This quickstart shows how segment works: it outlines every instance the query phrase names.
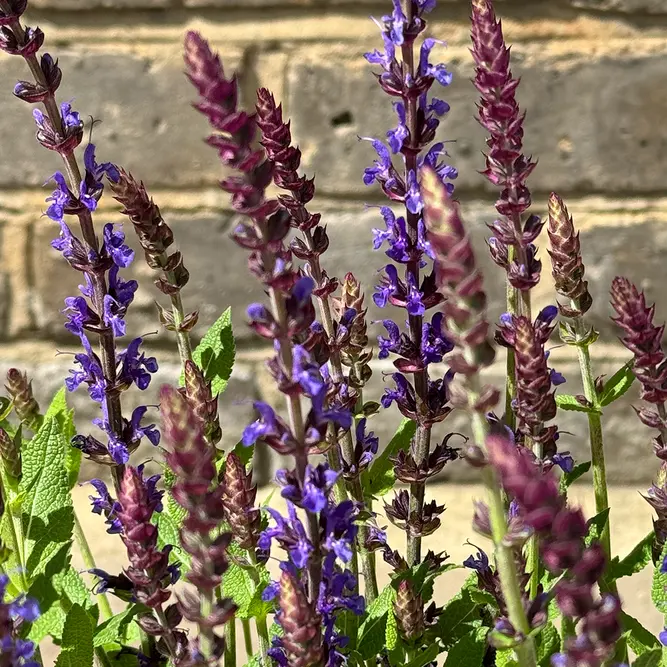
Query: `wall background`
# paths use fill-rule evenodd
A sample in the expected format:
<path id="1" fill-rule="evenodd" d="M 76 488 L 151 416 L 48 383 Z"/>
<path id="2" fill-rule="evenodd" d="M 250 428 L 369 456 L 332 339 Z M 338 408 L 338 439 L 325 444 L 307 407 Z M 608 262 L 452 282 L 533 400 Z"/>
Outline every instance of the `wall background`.
<path id="1" fill-rule="evenodd" d="M 193 278 L 183 294 L 187 307 L 200 309 L 200 336 L 228 304 L 232 305 L 239 348 L 237 370 L 222 403 L 226 443 L 233 443 L 252 416 L 251 399 L 271 393 L 263 371 L 261 351 L 243 323 L 245 304 L 262 296 L 244 268 L 244 255 L 227 237 L 234 218 L 216 184 L 223 174 L 214 151 L 201 142 L 208 132 L 205 122 L 190 106 L 195 92 L 182 74 L 181 47 L 185 29 L 200 29 L 221 53 L 227 69 L 239 71 L 246 105 L 252 104 L 257 85 L 269 86 L 283 103 L 304 156 L 303 167 L 316 175 L 317 204 L 329 227 L 332 244 L 323 261 L 330 275 L 354 271 L 371 292 L 375 272 L 385 257 L 372 251 L 370 229 L 378 223 L 378 211 L 363 204 L 380 204 L 379 190 L 364 188 L 360 175 L 373 158 L 372 148 L 357 136 L 380 135 L 394 124 L 390 100 L 381 93 L 362 54 L 380 45 L 380 35 L 368 15 L 382 16 L 390 2 L 331 0 L 33 0 L 26 20 L 47 34 L 46 50 L 59 57 L 64 76 L 58 100 L 72 99 L 84 118 L 102 120 L 92 130 L 100 160 L 117 162 L 143 179 L 175 233 Z M 611 374 L 627 359 L 608 316 L 607 294 L 613 276 L 621 273 L 636 281 L 657 301 L 658 318 L 667 318 L 667 32 L 667 0 L 500 0 L 497 4 L 513 54 L 514 70 L 523 77 L 518 96 L 527 113 L 525 145 L 540 161 L 531 181 L 536 212 L 544 213 L 548 193 L 555 189 L 566 199 L 579 229 L 595 305 L 591 313 L 602 338 L 594 349 L 597 374 Z M 60 164 L 36 143 L 29 107 L 10 95 L 15 79 L 26 76 L 22 59 L 0 55 L 0 371 L 14 364 L 31 372 L 38 396 L 44 401 L 60 386 L 69 366 L 72 340 L 62 327 L 62 298 L 73 293 L 79 280 L 49 245 L 56 226 L 41 215 L 48 189 L 41 186 Z M 468 43 L 468 3 L 458 0 L 442 0 L 430 23 L 429 33 L 449 43 L 433 55 L 448 64 L 455 76 L 453 85 L 440 93 L 453 108 L 442 126 L 442 137 L 450 141 L 451 162 L 462 172 L 456 185 L 487 272 L 493 315 L 503 312 L 504 278 L 484 252 L 485 224 L 494 220 L 493 194 L 480 174 L 484 136 L 473 117 L 475 99 Z M 623 402 L 623 409 L 605 422 L 612 481 L 631 484 L 649 481 L 656 469 L 648 431 L 633 417 L 631 392 Z M 151 273 L 139 254 L 132 269 L 141 286 L 128 321 L 134 334 L 157 330 Z M 148 339 L 163 366 L 152 388 L 176 376 L 172 342 L 163 332 Z M 568 412 L 560 421 L 563 447 L 584 458 L 576 443 L 587 431 L 582 415 Z M 578 393 L 578 368 L 568 349 L 556 349 L 553 357 L 570 380 L 567 393 Z M 548 259 L 535 297 L 539 307 L 553 300 Z M 72 397 L 83 429 L 93 413 L 84 393 Z M 108 196 L 96 217 L 98 224 L 121 219 Z M 386 438 L 399 419 L 385 414 L 373 427 Z M 379 363 L 368 394 L 381 394 L 385 366 Z M 446 474 L 460 480 L 472 472 L 454 464 Z M 464 429 L 461 418 L 452 416 L 442 431 Z M 491 375 L 500 382 L 502 358 Z"/>

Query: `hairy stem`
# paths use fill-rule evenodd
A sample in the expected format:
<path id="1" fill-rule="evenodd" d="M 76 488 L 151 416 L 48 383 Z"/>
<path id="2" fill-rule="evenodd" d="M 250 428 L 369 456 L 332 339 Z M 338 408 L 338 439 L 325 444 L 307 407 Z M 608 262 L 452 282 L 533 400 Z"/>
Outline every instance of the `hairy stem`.
<path id="1" fill-rule="evenodd" d="M 79 547 L 84 564 L 89 571 L 97 568 L 96 563 L 88 542 L 75 510 L 73 511 L 74 519 L 74 537 Z M 107 620 L 113 616 L 113 612 L 110 606 L 109 601 L 105 593 L 100 593 L 96 595 L 98 602 L 101 616 L 103 620 Z"/>
<path id="2" fill-rule="evenodd" d="M 599 405 L 590 355 L 589 345 L 577 342 L 577 350 L 583 387 L 585 397 L 597 411 L 587 413 L 592 464 L 594 493 L 597 514 L 609 508 L 609 504 L 601 416 L 597 409 Z M 612 556 L 611 547 L 610 519 L 608 519 L 599 539 L 609 563 Z M 583 340 L 586 334 L 586 327 L 582 315 L 573 319 L 575 334 L 578 341 Z M 603 592 L 611 592 L 618 596 L 617 588 L 614 581 L 610 586 L 603 578 L 599 584 Z"/>
<path id="3" fill-rule="evenodd" d="M 185 368 L 185 361 L 192 361 L 192 346 L 189 332 L 181 330 L 181 325 L 185 318 L 185 313 L 181 296 L 180 291 L 170 295 L 171 302 L 178 348 L 182 367 Z M 175 277 L 172 271 L 165 271 L 165 276 L 168 282 L 172 283 L 175 282 Z"/>
<path id="4" fill-rule="evenodd" d="M 249 620 L 243 618 L 242 625 L 244 640 L 245 650 L 247 655 L 248 661 L 253 657 L 254 651 L 252 640 L 251 629 Z"/>
<path id="5" fill-rule="evenodd" d="M 527 638 L 514 649 L 519 663 L 519 667 L 536 667 L 536 655 L 533 639 L 529 637 L 530 627 L 522 601 L 522 592 L 512 548 L 503 543 L 508 529 L 500 483 L 491 465 L 486 465 L 483 470 L 483 478 L 486 489 L 493 540 L 495 547 L 495 559 L 503 596 L 508 612 L 508 617 L 515 629 Z M 479 412 L 473 411 L 471 415 L 473 435 L 476 444 L 484 450 L 488 427 L 487 422 Z M 469 404 L 474 405 L 479 395 L 479 381 L 474 375 L 469 381 Z"/>
<path id="6" fill-rule="evenodd" d="M 227 667 L 236 667 L 237 662 L 236 657 L 236 624 L 234 618 L 231 621 L 227 623 L 225 630 L 225 639 L 224 666 Z"/>
<path id="7" fill-rule="evenodd" d="M 261 657 L 261 666 L 268 666 L 267 658 L 268 651 L 270 647 L 270 640 L 268 631 L 266 615 L 255 617 L 259 646 Z M 260 584 L 257 569 L 258 562 L 254 549 L 247 549 L 249 561 L 253 567 L 250 572 L 257 586 Z M 229 623 L 234 624 L 233 621 Z"/>
<path id="8" fill-rule="evenodd" d="M 202 653 L 206 659 L 210 659 L 214 656 L 215 642 L 215 635 L 213 629 L 204 623 L 199 625 L 199 645 Z M 201 615 L 204 620 L 209 617 L 214 607 L 214 589 L 200 590 L 201 601 L 200 603 Z"/>
<path id="9" fill-rule="evenodd" d="M 430 449 L 431 427 L 424 422 L 427 413 L 428 385 L 428 371 L 425 369 L 414 374 L 414 383 L 417 402 L 418 421 L 416 434 L 411 445 L 411 453 L 418 466 L 427 459 Z M 406 123 L 411 144 L 416 141 L 418 126 L 418 99 L 413 96 L 405 100 L 406 114 Z M 403 75 L 413 81 L 415 76 L 414 51 L 414 40 L 405 39 L 402 47 Z M 422 514 L 425 491 L 425 482 L 410 484 L 410 513 Z M 413 536 L 407 533 L 407 561 L 410 566 L 420 563 L 422 536 Z M 411 338 L 417 350 L 421 353 L 422 317 L 410 315 L 408 319 Z M 413 145 L 404 146 L 405 158 L 405 182 L 408 183 L 408 174 L 412 171 L 417 172 L 417 163 L 418 151 Z M 418 230 L 419 216 L 408 211 L 406 206 L 407 229 L 411 246 L 415 247 L 418 240 Z M 420 283 L 419 261 L 412 261 L 407 264 L 406 271 L 419 289 Z M 405 0 L 405 14 L 408 24 L 412 23 L 414 16 L 414 5 L 412 0 Z"/>

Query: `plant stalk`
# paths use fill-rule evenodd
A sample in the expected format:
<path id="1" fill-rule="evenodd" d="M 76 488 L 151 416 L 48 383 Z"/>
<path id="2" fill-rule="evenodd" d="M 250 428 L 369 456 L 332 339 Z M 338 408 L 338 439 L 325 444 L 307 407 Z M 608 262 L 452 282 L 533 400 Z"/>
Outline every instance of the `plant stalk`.
<path id="1" fill-rule="evenodd" d="M 100 327 L 98 332 L 100 357 L 105 377 L 111 386 L 115 385 L 116 375 L 116 359 L 114 338 L 110 327 Z M 110 392 L 105 399 L 109 422 L 114 433 L 120 437 L 123 429 L 120 395 L 116 392 Z M 82 179 L 80 170 L 74 152 L 61 154 L 70 188 L 75 193 L 79 192 Z M 100 247 L 90 212 L 86 211 L 78 215 L 81 231 L 85 242 L 91 250 L 97 253 Z M 89 274 L 91 281 L 94 306 L 98 313 L 104 313 L 103 299 L 108 290 L 104 276 Z M 43 102 L 46 113 L 54 127 L 63 133 L 62 118 L 53 94 L 49 94 Z M 34 54 L 25 57 L 26 62 L 36 82 L 48 89 L 38 59 Z M 124 466 L 116 465 L 110 468 L 117 492 L 120 487 Z M 9 26 L 21 43 L 24 39 L 25 32 L 19 21 L 15 20 Z M 6 0 L 0 0 L 0 6 L 6 11 L 10 11 Z"/>
<path id="2" fill-rule="evenodd" d="M 244 643 L 248 661 L 253 657 L 254 651 L 252 640 L 251 629 L 249 620 L 243 618 L 242 624 L 244 639 Z"/>
<path id="3" fill-rule="evenodd" d="M 524 635 L 524 641 L 514 649 L 518 660 L 519 667 L 536 667 L 537 661 L 533 639 L 529 637 L 530 627 L 522 601 L 522 592 L 512 548 L 502 544 L 508 529 L 500 483 L 491 465 L 486 465 L 483 470 L 483 478 L 487 493 L 490 520 L 495 551 L 496 566 L 500 581 L 503 597 L 507 608 L 509 620 L 517 631 Z M 473 411 L 471 415 L 473 435 L 476 444 L 485 450 L 485 443 L 488 432 L 488 424 L 480 413 Z M 469 404 L 474 405 L 479 395 L 478 378 L 469 378 Z"/>
<path id="4" fill-rule="evenodd" d="M 351 565 L 356 581 L 359 568 L 357 560 L 361 560 L 362 569 L 364 576 L 365 587 L 364 591 L 367 603 L 371 603 L 378 595 L 378 586 L 371 554 L 366 550 L 365 545 L 368 534 L 368 528 L 364 525 L 360 525 L 358 530 L 357 545 Z M 363 492 L 359 478 L 336 485 L 337 502 L 341 502 L 347 498 L 347 492 L 357 503 L 364 504 Z M 323 327 L 330 341 L 334 340 L 335 332 L 330 301 L 328 297 L 316 297 Z M 339 349 L 333 348 L 330 355 L 329 365 L 334 383 L 341 383 L 345 380 Z M 354 461 L 355 451 L 355 445 L 351 429 L 344 432 L 340 438 L 340 442 L 343 455 L 346 461 L 350 462 Z M 327 455 L 329 463 L 333 470 L 340 472 L 342 468 L 337 443 L 333 442 Z M 316 254 L 309 263 L 314 280 L 319 283 L 322 277 L 322 271 L 319 258 Z M 314 250 L 314 243 L 311 231 L 307 229 L 304 233 L 304 238 L 308 248 Z M 342 474 L 338 479 L 343 481 Z"/>
<path id="5" fill-rule="evenodd" d="M 597 514 L 609 508 L 609 504 L 601 416 L 598 410 L 599 405 L 588 345 L 577 342 L 577 350 L 584 393 L 585 397 L 596 410 L 587 414 L 588 419 L 592 466 L 594 494 Z M 612 558 L 611 544 L 610 519 L 609 517 L 599 538 L 608 563 Z M 583 316 L 573 318 L 574 329 L 577 341 L 582 340 L 587 332 Z M 618 596 L 616 582 L 607 583 L 604 577 L 600 582 L 600 587 L 603 592 L 610 592 Z"/>
<path id="6" fill-rule="evenodd" d="M 73 510 L 74 522 L 74 537 L 79 547 L 84 564 L 89 571 L 97 568 L 96 563 L 88 542 L 77 515 L 76 511 Z M 105 593 L 100 593 L 96 595 L 98 602 L 102 619 L 107 620 L 113 616 L 113 612 L 108 599 Z"/>
<path id="7" fill-rule="evenodd" d="M 270 640 L 268 631 L 266 614 L 260 617 L 255 617 L 259 647 L 261 655 L 261 666 L 268 666 L 267 658 L 270 645 Z M 252 565 L 251 574 L 257 586 L 260 584 L 256 568 L 258 563 L 254 549 L 248 549 L 247 552 L 250 564 Z"/>
<path id="8" fill-rule="evenodd" d="M 411 453 L 418 466 L 426 460 L 430 451 L 431 427 L 425 421 L 428 410 L 428 370 L 424 370 L 414 373 L 414 384 L 417 402 L 417 431 L 411 446 Z M 416 141 L 418 125 L 418 99 L 412 96 L 405 100 L 406 116 L 406 124 L 411 142 Z M 414 40 L 406 38 L 401 48 L 403 64 L 403 76 L 413 81 L 415 76 L 414 51 Z M 422 514 L 425 494 L 425 482 L 410 484 L 410 513 Z M 407 561 L 410 566 L 418 564 L 421 560 L 422 536 L 413 536 L 407 533 Z M 409 315 L 408 319 L 411 340 L 421 354 L 422 316 Z M 415 247 L 418 240 L 419 216 L 410 212 L 406 206 L 407 229 L 411 247 Z M 417 163 L 418 151 L 412 146 L 408 146 L 405 151 L 405 182 L 408 183 L 408 174 L 412 171 L 417 172 Z M 419 289 L 420 283 L 420 270 L 418 261 L 412 261 L 407 264 L 406 271 Z M 409 25 L 414 19 L 413 0 L 404 0 L 404 12 Z"/>
<path id="9" fill-rule="evenodd" d="M 180 327 L 185 318 L 185 313 L 180 290 L 170 295 L 171 302 L 178 348 L 182 368 L 185 368 L 185 361 L 192 361 L 192 346 L 190 336 L 188 331 L 182 331 Z M 174 284 L 176 279 L 173 271 L 164 271 L 167 282 Z M 166 262 L 167 257 L 166 253 L 162 253 Z"/>
<path id="10" fill-rule="evenodd" d="M 237 662 L 236 657 L 236 623 L 234 618 L 227 623 L 225 630 L 225 642 L 224 663 L 225 667 L 236 667 Z"/>
<path id="11" fill-rule="evenodd" d="M 305 444 L 305 432 L 300 396 L 289 395 L 287 399 L 288 414 L 292 432 L 298 445 L 294 454 L 297 476 L 302 485 L 305 481 L 306 469 L 308 462 L 308 454 Z M 321 575 L 319 527 L 317 515 L 306 511 L 308 536 L 313 546 L 313 557 L 309 559 L 308 572 L 308 588 L 310 601 L 316 600 L 319 593 Z M 286 334 L 287 328 L 287 315 L 283 296 L 274 288 L 270 288 L 269 293 L 274 317 L 282 333 L 280 340 L 280 355 L 285 369 L 290 373 L 293 366 L 293 359 L 291 343 Z M 272 259 L 267 257 L 264 264 L 269 266 Z"/>

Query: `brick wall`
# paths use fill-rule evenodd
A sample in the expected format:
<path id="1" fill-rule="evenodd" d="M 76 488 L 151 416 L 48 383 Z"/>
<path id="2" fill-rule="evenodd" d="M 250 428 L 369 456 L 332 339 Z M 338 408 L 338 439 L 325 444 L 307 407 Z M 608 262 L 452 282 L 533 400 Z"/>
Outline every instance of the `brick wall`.
<path id="1" fill-rule="evenodd" d="M 59 99 L 73 99 L 82 116 L 102 120 L 93 130 L 100 158 L 120 163 L 146 182 L 172 227 L 193 277 L 184 299 L 201 310 L 201 332 L 230 303 L 234 309 L 241 358 L 223 404 L 226 439 L 232 443 L 251 414 L 250 399 L 272 391 L 262 372 L 261 355 L 243 324 L 243 307 L 261 294 L 244 270 L 244 253 L 236 250 L 227 235 L 233 218 L 216 184 L 222 174 L 214 152 L 201 142 L 208 128 L 191 106 L 193 91 L 182 75 L 181 44 L 186 28 L 201 29 L 220 51 L 228 70 L 239 70 L 245 99 L 251 104 L 255 87 L 267 84 L 286 107 L 308 171 L 317 175 L 318 204 L 329 227 L 332 243 L 324 259 L 328 272 L 339 275 L 352 268 L 369 288 L 383 257 L 370 251 L 370 232 L 378 213 L 363 204 L 380 202 L 377 191 L 363 189 L 360 175 L 373 156 L 368 144 L 357 137 L 382 133 L 393 124 L 391 103 L 378 89 L 362 54 L 381 41 L 369 14 L 381 15 L 389 2 L 357 0 L 32 0 L 28 21 L 45 29 L 48 49 L 58 56 L 65 76 Z M 531 183 L 537 210 L 543 213 L 548 192 L 556 190 L 565 197 L 579 226 L 595 303 L 592 314 L 602 339 L 597 351 L 597 372 L 610 374 L 626 359 L 608 319 L 607 293 L 612 277 L 620 272 L 639 282 L 658 303 L 659 318 L 667 315 L 667 219 L 667 0 L 507 0 L 497 5 L 513 48 L 514 70 L 523 76 L 519 97 L 528 112 L 525 147 L 540 159 Z M 0 71 L 0 365 L 17 364 L 31 370 L 42 399 L 54 391 L 66 373 L 70 358 L 54 353 L 71 349 L 62 328 L 61 300 L 75 289 L 79 279 L 48 246 L 55 229 L 42 213 L 45 181 L 59 163 L 35 143 L 29 109 L 10 95 L 14 80 L 24 74 L 21 60 L 1 56 Z M 479 173 L 484 135 L 473 118 L 475 95 L 471 85 L 472 65 L 468 50 L 468 4 L 459 0 L 443 0 L 429 31 L 449 44 L 436 53 L 455 73 L 455 83 L 442 94 L 453 107 L 441 131 L 460 174 L 457 187 L 487 271 L 492 310 L 497 315 L 503 308 L 503 278 L 484 253 L 485 224 L 493 219 L 493 194 Z M 655 467 L 648 436 L 633 416 L 630 397 L 606 425 L 611 477 L 619 483 L 650 479 Z M 156 330 L 153 301 L 158 297 L 147 268 L 138 260 L 132 269 L 142 285 L 129 321 L 133 331 L 144 333 Z M 160 333 L 150 340 L 163 361 L 159 380 L 173 379 L 176 367 L 169 338 Z M 568 350 L 554 351 L 560 369 L 573 378 L 568 390 L 577 393 L 577 365 Z M 567 413 L 559 425 L 577 437 L 586 433 L 582 415 Z M 541 306 L 553 297 L 547 271 L 535 298 Z M 99 223 L 119 218 L 107 197 L 97 218 Z M 73 397 L 82 419 L 91 415 L 86 395 Z M 382 367 L 379 363 L 369 394 L 382 392 Z M 397 420 L 385 416 L 375 429 L 386 436 Z M 455 416 L 448 428 L 465 428 Z M 460 478 L 467 472 L 461 465 L 452 474 Z M 501 363 L 494 372 L 500 382 Z"/>

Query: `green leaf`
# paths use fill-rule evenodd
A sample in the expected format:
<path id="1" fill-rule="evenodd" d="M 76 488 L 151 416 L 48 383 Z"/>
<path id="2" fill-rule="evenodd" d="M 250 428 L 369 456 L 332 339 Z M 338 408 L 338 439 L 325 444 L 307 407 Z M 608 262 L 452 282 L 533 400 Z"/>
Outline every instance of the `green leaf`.
<path id="1" fill-rule="evenodd" d="M 497 603 L 494 597 L 489 592 L 474 588 L 472 588 L 467 592 L 473 602 L 477 603 L 480 606 L 489 605 L 497 609 Z"/>
<path id="2" fill-rule="evenodd" d="M 518 667 L 518 663 L 516 661 L 514 651 L 511 649 L 497 649 L 496 653 L 495 664 L 496 667 Z"/>
<path id="3" fill-rule="evenodd" d="M 164 509 L 162 514 L 165 514 L 169 516 L 177 526 L 181 524 L 187 515 L 187 510 L 180 505 L 173 497 L 171 490 L 175 482 L 175 474 L 167 465 L 163 465 L 163 477 L 166 491 L 165 496 Z"/>
<path id="4" fill-rule="evenodd" d="M 62 640 L 62 648 L 54 667 L 92 667 L 93 661 L 93 630 L 90 617 L 86 611 L 80 605 L 74 605 L 67 615 Z"/>
<path id="5" fill-rule="evenodd" d="M 599 397 L 599 404 L 604 407 L 615 401 L 622 396 L 629 390 L 636 378 L 632 368 L 633 361 L 630 361 L 622 367 L 605 383 L 602 391 Z"/>
<path id="6" fill-rule="evenodd" d="M 667 573 L 663 573 L 658 565 L 654 570 L 652 589 L 652 599 L 655 606 L 663 615 L 667 614 Z M 658 564 L 662 564 L 667 556 L 667 543 L 663 548 Z"/>
<path id="7" fill-rule="evenodd" d="M 582 405 L 574 395 L 559 394 L 555 397 L 558 408 L 567 411 L 572 411 L 583 412 L 592 414 L 601 412 L 599 410 L 591 406 Z"/>
<path id="8" fill-rule="evenodd" d="M 633 662 L 633 667 L 661 667 L 662 661 L 662 649 L 653 649 L 642 654 Z"/>
<path id="9" fill-rule="evenodd" d="M 19 493 L 23 495 L 22 516 L 25 547 L 26 569 L 29 577 L 33 578 L 45 569 L 47 563 L 63 546 L 71 544 L 73 525 L 73 513 L 68 472 L 65 465 L 66 451 L 69 446 L 57 417 L 48 416 L 44 421 L 38 432 L 31 441 L 27 443 L 22 452 L 23 477 L 19 486 Z"/>
<path id="10" fill-rule="evenodd" d="M 387 585 L 376 599 L 368 606 L 364 620 L 359 630 L 358 649 L 364 660 L 372 658 L 381 653 L 385 647 L 388 616 L 393 614 L 393 603 L 395 599 L 395 591 L 391 585 Z"/>
<path id="11" fill-rule="evenodd" d="M 557 628 L 549 621 L 541 631 L 537 638 L 536 645 L 537 656 L 540 667 L 550 667 L 551 663 L 551 657 L 556 653 L 560 652 L 561 646 L 561 640 Z"/>
<path id="12" fill-rule="evenodd" d="M 94 634 L 94 646 L 97 647 L 109 644 L 117 643 L 119 639 L 125 632 L 126 627 L 132 620 L 137 613 L 146 608 L 141 605 L 134 604 L 129 607 L 121 613 L 115 615 L 98 626 Z"/>
<path id="13" fill-rule="evenodd" d="M 68 409 L 66 399 L 67 393 L 64 385 L 57 392 L 51 402 L 44 417 L 45 419 L 50 418 L 56 419 L 67 442 L 65 457 L 65 467 L 68 474 L 71 489 L 77 484 L 82 457 L 82 452 L 71 444 L 71 440 L 76 433 L 74 421 L 74 411 Z"/>
<path id="14" fill-rule="evenodd" d="M 38 577 L 31 586 L 28 595 L 38 601 L 41 613 L 38 619 L 31 625 L 28 638 L 38 644 L 44 637 L 49 636 L 59 641 L 62 637 L 66 616 L 65 609 L 70 609 L 76 603 L 88 611 L 96 621 L 98 613 L 97 607 L 86 584 L 76 570 L 69 565 L 70 555 L 67 548 L 63 547 L 60 553 L 49 561 L 45 572 Z"/>
<path id="15" fill-rule="evenodd" d="M 484 627 L 478 627 L 465 634 L 449 651 L 443 667 L 481 667 L 486 650 L 487 644 L 486 638 L 488 633 L 488 628 Z"/>
<path id="16" fill-rule="evenodd" d="M 180 546 L 179 531 L 178 525 L 170 515 L 163 511 L 154 515 L 155 522 L 158 528 L 158 548 L 162 549 L 167 545 L 171 545 L 172 549 L 170 553 L 170 561 L 180 564 L 185 570 L 189 570 L 190 566 L 190 557 L 186 551 Z"/>
<path id="17" fill-rule="evenodd" d="M 656 648 L 660 648 L 660 642 L 652 633 L 642 626 L 638 620 L 621 610 L 621 625 L 623 630 L 627 635 L 627 641 L 629 646 L 635 655 L 639 656 L 652 649 Z"/>
<path id="18" fill-rule="evenodd" d="M 233 334 L 231 316 L 231 308 L 227 308 L 217 321 L 210 327 L 193 353 L 193 360 L 202 370 L 206 379 L 210 381 L 213 397 L 219 396 L 226 389 L 232 370 L 235 358 L 235 342 Z"/>
<path id="19" fill-rule="evenodd" d="M 655 536 L 654 532 L 652 531 L 644 538 L 621 560 L 617 557 L 613 559 L 610 565 L 610 579 L 616 580 L 622 577 L 631 576 L 643 570 L 646 565 L 651 562 L 652 556 L 652 547 Z"/>
<path id="20" fill-rule="evenodd" d="M 440 651 L 440 647 L 436 644 L 431 644 L 428 648 L 424 649 L 419 655 L 409 662 L 405 664 L 405 667 L 422 667 L 436 660 Z"/>
<path id="21" fill-rule="evenodd" d="M 223 579 L 223 594 L 233 600 L 238 608 L 235 617 L 245 620 L 256 617 L 266 616 L 273 608 L 273 603 L 261 600 L 261 594 L 270 580 L 270 576 L 266 567 L 261 567 L 256 570 L 259 576 L 259 584 L 255 583 L 250 571 L 234 563 L 231 563 Z"/>
<path id="22" fill-rule="evenodd" d="M 583 462 L 575 466 L 571 472 L 563 474 L 560 481 L 560 489 L 561 493 L 565 493 L 570 486 L 578 479 L 588 472 L 591 467 L 591 460 L 586 462 Z"/>
<path id="23" fill-rule="evenodd" d="M 399 426 L 395 434 L 382 453 L 376 457 L 372 465 L 362 475 L 361 481 L 365 496 L 381 497 L 394 487 L 395 480 L 394 464 L 389 459 L 394 456 L 401 450 L 407 449 L 416 431 L 416 422 L 409 419 L 404 419 Z"/>
<path id="24" fill-rule="evenodd" d="M 598 541 L 604 529 L 608 522 L 609 516 L 610 508 L 607 508 L 596 515 L 587 522 L 588 528 L 588 533 L 585 539 L 586 546 L 590 546 L 594 541 Z"/>
<path id="25" fill-rule="evenodd" d="M 11 413 L 13 408 L 13 402 L 8 398 L 0 395 L 0 424 L 5 422 Z"/>
<path id="26" fill-rule="evenodd" d="M 386 646 L 389 651 L 393 651 L 396 647 L 398 642 L 398 626 L 396 617 L 391 608 L 387 616 L 387 620 L 385 630 L 385 640 Z"/>
<path id="27" fill-rule="evenodd" d="M 464 636 L 481 625 L 480 612 L 480 605 L 470 597 L 470 590 L 477 587 L 477 577 L 474 573 L 469 576 L 460 592 L 446 604 L 439 618 L 437 629 L 438 636 L 446 649 L 450 649 Z"/>

